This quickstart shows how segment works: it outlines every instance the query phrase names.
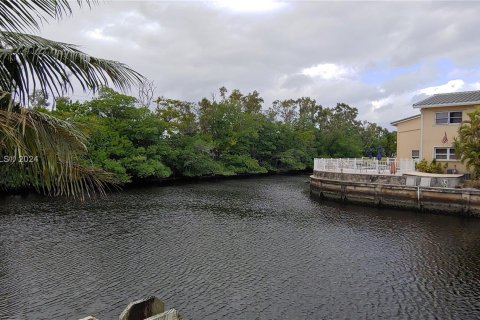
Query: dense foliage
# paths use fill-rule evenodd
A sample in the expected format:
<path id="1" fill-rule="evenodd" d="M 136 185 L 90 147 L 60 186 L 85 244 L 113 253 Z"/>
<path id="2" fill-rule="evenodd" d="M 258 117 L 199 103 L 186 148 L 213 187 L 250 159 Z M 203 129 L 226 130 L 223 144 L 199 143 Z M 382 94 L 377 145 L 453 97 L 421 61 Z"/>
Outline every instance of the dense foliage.
<path id="1" fill-rule="evenodd" d="M 448 164 L 446 163 L 443 165 L 435 160 L 434 158 L 430 163 L 424 159 L 420 160 L 417 164 L 416 162 L 415 168 L 416 166 L 416 171 L 428 173 L 434 173 L 443 174 Z"/>
<path id="2" fill-rule="evenodd" d="M 237 89 L 229 93 L 222 86 L 218 99 L 203 99 L 197 103 L 169 99 L 162 97 L 158 98 L 154 110 L 139 105 L 135 98 L 118 93 L 108 88 L 103 89 L 98 98 L 81 103 L 59 98 L 53 111 L 43 109 L 43 111 L 61 119 L 72 121 L 88 136 L 88 157 L 84 160 L 113 173 L 123 182 L 154 180 L 170 177 L 194 177 L 218 175 L 226 176 L 311 169 L 314 157 L 358 157 L 376 154 L 380 146 L 384 156 L 391 156 L 396 150 L 396 134 L 374 124 L 359 121 L 357 109 L 341 103 L 333 108 L 324 108 L 311 98 L 305 98 L 275 101 L 269 109 L 263 108 L 263 100 L 257 91 L 244 95 Z"/>
<path id="3" fill-rule="evenodd" d="M 470 119 L 464 122 L 459 129 L 458 133 L 460 133 L 454 142 L 454 147 L 458 157 L 469 169 L 473 169 L 474 174 L 477 179 L 480 178 L 480 110 L 478 109 L 468 114 Z"/>

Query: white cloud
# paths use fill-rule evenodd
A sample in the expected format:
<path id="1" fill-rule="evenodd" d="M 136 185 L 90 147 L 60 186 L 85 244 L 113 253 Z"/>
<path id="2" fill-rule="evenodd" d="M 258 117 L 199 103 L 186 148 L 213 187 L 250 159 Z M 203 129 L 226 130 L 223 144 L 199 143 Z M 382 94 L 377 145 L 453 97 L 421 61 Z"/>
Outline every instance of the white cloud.
<path id="1" fill-rule="evenodd" d="M 383 107 L 387 105 L 392 103 L 392 96 L 388 96 L 388 97 L 376 100 L 374 100 L 371 102 L 372 106 L 371 111 L 374 111 Z"/>
<path id="2" fill-rule="evenodd" d="M 451 80 L 447 82 L 448 83 L 442 85 L 429 87 L 419 90 L 418 89 L 418 93 L 422 93 L 428 95 L 443 93 L 455 92 L 460 90 L 465 86 L 465 82 L 460 79 L 456 79 L 458 80 Z"/>
<path id="3" fill-rule="evenodd" d="M 143 24 L 143 30 L 146 31 L 151 32 L 151 33 L 159 31 L 161 28 L 160 24 L 159 23 L 155 21 L 156 22 L 151 22 Z"/>
<path id="4" fill-rule="evenodd" d="M 414 94 L 410 92 L 404 92 L 402 93 L 397 93 L 388 95 L 381 98 L 367 102 L 367 111 L 359 114 L 361 117 L 371 122 L 375 122 L 385 127 L 392 129 L 390 122 L 400 119 L 419 113 L 412 108 L 412 99 Z"/>
<path id="5" fill-rule="evenodd" d="M 104 29 L 102 28 L 95 28 L 92 30 L 87 31 L 84 33 L 88 36 L 87 37 L 97 40 L 113 42 L 117 40 L 115 38 L 104 34 Z"/>
<path id="6" fill-rule="evenodd" d="M 413 91 L 395 92 L 381 98 L 370 101 L 369 104 L 368 111 L 363 114 L 361 112 L 360 116 L 371 121 L 377 122 L 382 125 L 392 129 L 389 125 L 390 122 L 417 114 L 418 114 L 418 110 L 412 107 L 413 103 L 417 102 L 429 96 L 434 94 L 454 92 L 464 90 L 480 90 L 480 82 L 468 83 L 460 79 L 452 80 L 440 85 L 428 87 Z"/>
<path id="7" fill-rule="evenodd" d="M 211 3 L 219 8 L 223 9 L 227 9 L 231 11 L 244 13 L 263 12 L 272 11 L 283 7 L 287 4 L 284 2 L 272 0 L 218 0 Z"/>
<path id="8" fill-rule="evenodd" d="M 478 16 L 480 2 L 395 2 L 391 3 L 375 2 L 267 1 L 200 1 L 102 1 L 92 8 L 74 9 L 73 15 L 58 22 L 54 21 L 44 25 L 41 36 L 51 39 L 80 45 L 82 50 L 94 56 L 123 62 L 155 82 L 157 90 L 156 94 L 191 101 L 198 101 L 224 85 L 230 90 L 237 88 L 244 92 L 258 91 L 265 100 L 266 109 L 273 100 L 310 96 L 326 107 L 332 107 L 339 101 L 358 108 L 360 118 L 386 125 L 395 120 L 415 114 L 412 104 L 430 94 L 463 90 L 480 90 L 480 61 L 478 57 L 480 42 L 473 41 L 480 27 Z"/>
<path id="9" fill-rule="evenodd" d="M 308 68 L 302 69 L 301 73 L 312 78 L 319 77 L 326 80 L 336 80 L 345 78 L 349 78 L 355 74 L 355 69 L 332 63 L 325 63 L 323 64 L 318 64 L 314 66 Z"/>

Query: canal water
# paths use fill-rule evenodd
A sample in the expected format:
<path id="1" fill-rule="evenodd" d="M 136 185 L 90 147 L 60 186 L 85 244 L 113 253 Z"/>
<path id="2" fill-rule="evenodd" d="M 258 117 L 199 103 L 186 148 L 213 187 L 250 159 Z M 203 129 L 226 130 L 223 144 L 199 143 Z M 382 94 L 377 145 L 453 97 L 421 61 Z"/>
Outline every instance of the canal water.
<path id="1" fill-rule="evenodd" d="M 116 319 L 125 306 L 133 300 L 152 295 L 160 297 L 168 307 L 175 307 L 188 319 L 480 319 L 480 219 L 473 219 L 323 203 L 310 198 L 308 176 L 272 176 L 261 178 L 197 183 L 129 190 L 110 195 L 109 199 L 83 204 L 35 196 L 6 198 L 0 201 L 0 319 L 76 319 L 92 314 L 101 319 Z"/>

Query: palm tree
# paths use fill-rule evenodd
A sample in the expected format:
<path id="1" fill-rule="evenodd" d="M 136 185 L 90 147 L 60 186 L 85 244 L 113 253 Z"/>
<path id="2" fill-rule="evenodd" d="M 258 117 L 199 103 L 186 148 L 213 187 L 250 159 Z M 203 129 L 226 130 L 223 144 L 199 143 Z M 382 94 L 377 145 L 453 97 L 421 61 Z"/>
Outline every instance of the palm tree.
<path id="1" fill-rule="evenodd" d="M 480 178 L 480 109 L 478 109 L 468 114 L 470 119 L 463 122 L 458 132 L 458 137 L 455 138 L 454 143 L 455 152 L 460 159 L 462 163 L 466 164 L 467 168 L 473 169 L 476 178 Z"/>
<path id="2" fill-rule="evenodd" d="M 36 111 L 26 107 L 29 94 L 37 90 L 58 97 L 73 90 L 73 82 L 78 82 L 84 91 L 89 90 L 94 92 L 110 82 L 123 91 L 143 81 L 143 77 L 127 66 L 119 62 L 92 57 L 82 52 L 74 45 L 52 41 L 35 35 L 23 33 L 27 31 L 38 31 L 41 23 L 49 18 L 59 19 L 72 13 L 71 3 L 67 0 L 0 0 L 0 187 L 15 184 L 20 187 L 31 186 L 46 194 L 53 195 L 65 195 L 82 198 L 96 192 L 104 193 L 105 187 L 113 181 L 110 174 L 81 164 L 86 150 L 86 137 L 70 123 Z M 95 0 L 77 1 L 78 6 L 96 4 Z"/>

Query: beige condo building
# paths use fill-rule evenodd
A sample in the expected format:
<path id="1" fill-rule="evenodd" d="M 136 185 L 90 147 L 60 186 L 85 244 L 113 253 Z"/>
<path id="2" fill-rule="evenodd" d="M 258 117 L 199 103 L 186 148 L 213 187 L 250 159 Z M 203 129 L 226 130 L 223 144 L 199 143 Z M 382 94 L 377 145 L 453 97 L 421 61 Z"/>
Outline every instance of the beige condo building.
<path id="1" fill-rule="evenodd" d="M 397 128 L 397 159 L 424 159 L 428 161 L 435 159 L 439 162 L 447 165 L 447 173 L 457 172 L 462 173 L 467 171 L 464 165 L 456 158 L 455 151 L 453 147 L 454 138 L 458 135 L 458 130 L 462 122 L 468 119 L 468 114 L 480 106 L 480 91 L 470 91 L 466 92 L 461 92 L 441 94 L 437 94 L 413 104 L 413 108 L 417 109 L 421 112 L 417 115 L 392 122 L 391 124 Z"/>

